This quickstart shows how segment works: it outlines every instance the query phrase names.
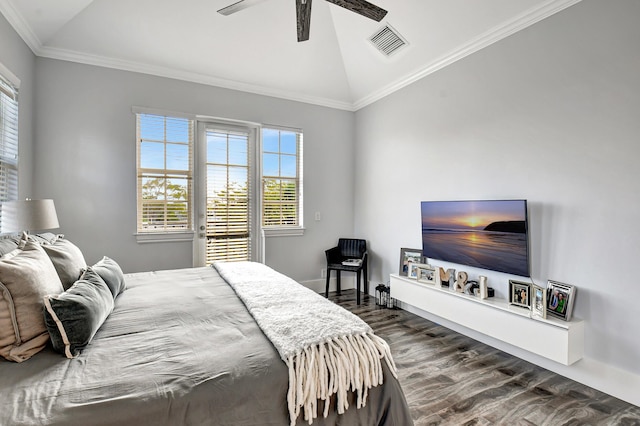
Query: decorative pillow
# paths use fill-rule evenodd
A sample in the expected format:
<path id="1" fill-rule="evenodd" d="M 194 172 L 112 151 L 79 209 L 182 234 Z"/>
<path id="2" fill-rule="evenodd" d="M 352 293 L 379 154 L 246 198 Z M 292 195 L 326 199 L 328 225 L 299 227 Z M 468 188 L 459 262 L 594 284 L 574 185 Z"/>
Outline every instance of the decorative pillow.
<path id="1" fill-rule="evenodd" d="M 59 237 L 53 244 L 42 244 L 42 247 L 49 256 L 56 270 L 65 290 L 72 286 L 80 277 L 83 271 L 87 266 L 83 255 L 79 248 L 68 240 Z"/>
<path id="2" fill-rule="evenodd" d="M 27 237 L 32 240 L 41 244 L 54 244 L 58 239 L 62 239 L 64 236 L 63 234 L 43 233 L 39 234 L 31 234 Z"/>
<path id="3" fill-rule="evenodd" d="M 18 248 L 15 249 L 5 254 L 0 257 L 0 260 L 7 260 L 12 258 L 16 256 L 21 253 L 22 253 L 22 249 Z"/>
<path id="4" fill-rule="evenodd" d="M 39 244 L 32 242 L 27 242 L 22 250 L 10 259 L 4 259 L 0 261 L 0 355 L 9 360 L 21 362 L 29 358 L 44 348 L 49 338 L 42 314 L 43 308 L 43 296 L 50 294 L 58 294 L 63 291 L 63 287 L 51 261 Z"/>
<path id="5" fill-rule="evenodd" d="M 44 296 L 44 303 L 45 307 L 44 318 L 54 349 L 69 358 L 74 358 L 88 345 L 100 327 L 113 309 L 114 303 L 113 297 L 107 285 L 98 274 L 89 269 L 83 274 L 83 279 L 76 282 L 65 292 L 57 296 Z"/>
<path id="6" fill-rule="evenodd" d="M 3 256 L 10 252 L 11 252 L 19 247 L 19 238 L 13 237 L 6 237 L 8 238 L 4 238 L 0 239 L 0 256 Z"/>
<path id="7" fill-rule="evenodd" d="M 91 267 L 88 267 L 87 270 L 92 270 L 98 274 L 105 282 L 109 288 L 112 294 L 114 299 L 122 292 L 126 289 L 126 285 L 123 272 L 119 265 L 113 260 L 108 257 L 104 256 L 103 259 L 98 262 Z"/>

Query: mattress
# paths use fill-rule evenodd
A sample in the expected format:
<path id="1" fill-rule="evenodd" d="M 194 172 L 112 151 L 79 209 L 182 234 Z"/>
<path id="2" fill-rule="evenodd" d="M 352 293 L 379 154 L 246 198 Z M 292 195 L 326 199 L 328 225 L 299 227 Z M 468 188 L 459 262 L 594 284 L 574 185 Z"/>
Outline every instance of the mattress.
<path id="1" fill-rule="evenodd" d="M 68 359 L 48 348 L 22 364 L 0 361 L 0 425 L 7 425 L 262 425 L 289 425 L 287 402 L 288 374 L 285 364 L 232 289 L 212 267 L 131 274 L 126 275 L 127 290 L 115 300 L 115 307 L 92 341 L 76 359 Z M 355 409 L 355 400 L 343 415 L 331 409 L 327 418 L 317 418 L 313 425 L 408 425 L 412 423 L 402 389 L 385 365 L 385 384 L 370 389 L 366 407 Z M 299 417 L 297 425 L 307 424 Z"/>

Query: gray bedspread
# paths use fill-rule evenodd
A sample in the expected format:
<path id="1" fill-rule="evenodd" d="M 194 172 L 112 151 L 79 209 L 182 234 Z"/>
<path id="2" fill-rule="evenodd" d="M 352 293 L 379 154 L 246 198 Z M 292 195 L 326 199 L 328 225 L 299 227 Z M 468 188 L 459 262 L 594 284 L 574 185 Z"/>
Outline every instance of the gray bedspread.
<path id="1" fill-rule="evenodd" d="M 282 425 L 288 425 L 289 418 L 286 400 L 288 377 L 286 366 L 234 292 L 212 267 L 132 274 L 126 275 L 128 289 L 116 299 L 115 308 L 87 348 L 75 359 L 69 360 L 48 348 L 22 364 L 0 361 L 0 425 Z M 366 407 L 355 409 L 355 403 L 343 416 L 330 411 L 329 417 L 316 419 L 313 425 L 411 425 L 412 421 L 399 383 L 385 370 L 385 384 L 371 389 Z M 298 425 L 306 424 L 299 418 Z"/>

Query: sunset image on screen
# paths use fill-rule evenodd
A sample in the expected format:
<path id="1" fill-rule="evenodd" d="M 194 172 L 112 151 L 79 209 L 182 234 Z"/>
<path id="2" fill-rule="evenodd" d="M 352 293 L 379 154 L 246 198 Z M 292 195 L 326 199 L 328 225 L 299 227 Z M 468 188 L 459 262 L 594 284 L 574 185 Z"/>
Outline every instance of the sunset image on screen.
<path id="1" fill-rule="evenodd" d="M 528 254 L 526 201 L 522 200 L 484 200 L 480 201 L 456 201 L 422 202 L 421 207 L 423 246 L 423 255 L 429 258 L 444 260 L 455 263 L 527 276 L 529 271 Z"/>

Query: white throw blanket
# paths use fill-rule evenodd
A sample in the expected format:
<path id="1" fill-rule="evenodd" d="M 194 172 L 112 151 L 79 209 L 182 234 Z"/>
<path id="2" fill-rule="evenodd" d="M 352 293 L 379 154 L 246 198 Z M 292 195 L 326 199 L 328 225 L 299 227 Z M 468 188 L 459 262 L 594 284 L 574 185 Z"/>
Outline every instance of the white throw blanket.
<path id="1" fill-rule="evenodd" d="M 342 414 L 349 406 L 347 397 L 349 390 L 357 392 L 357 409 L 366 404 L 368 389 L 383 383 L 382 358 L 396 377 L 396 369 L 386 342 L 374 334 L 370 327 L 357 316 L 285 276 L 262 264 L 250 262 L 237 262 L 229 263 L 215 262 L 214 266 L 244 303 L 266 336 L 270 339 L 289 369 L 288 407 L 292 426 L 294 426 L 302 408 L 304 408 L 304 419 L 311 424 L 316 417 L 318 400 L 324 401 L 324 417 L 328 415 L 331 395 L 337 395 L 337 413 Z"/>

